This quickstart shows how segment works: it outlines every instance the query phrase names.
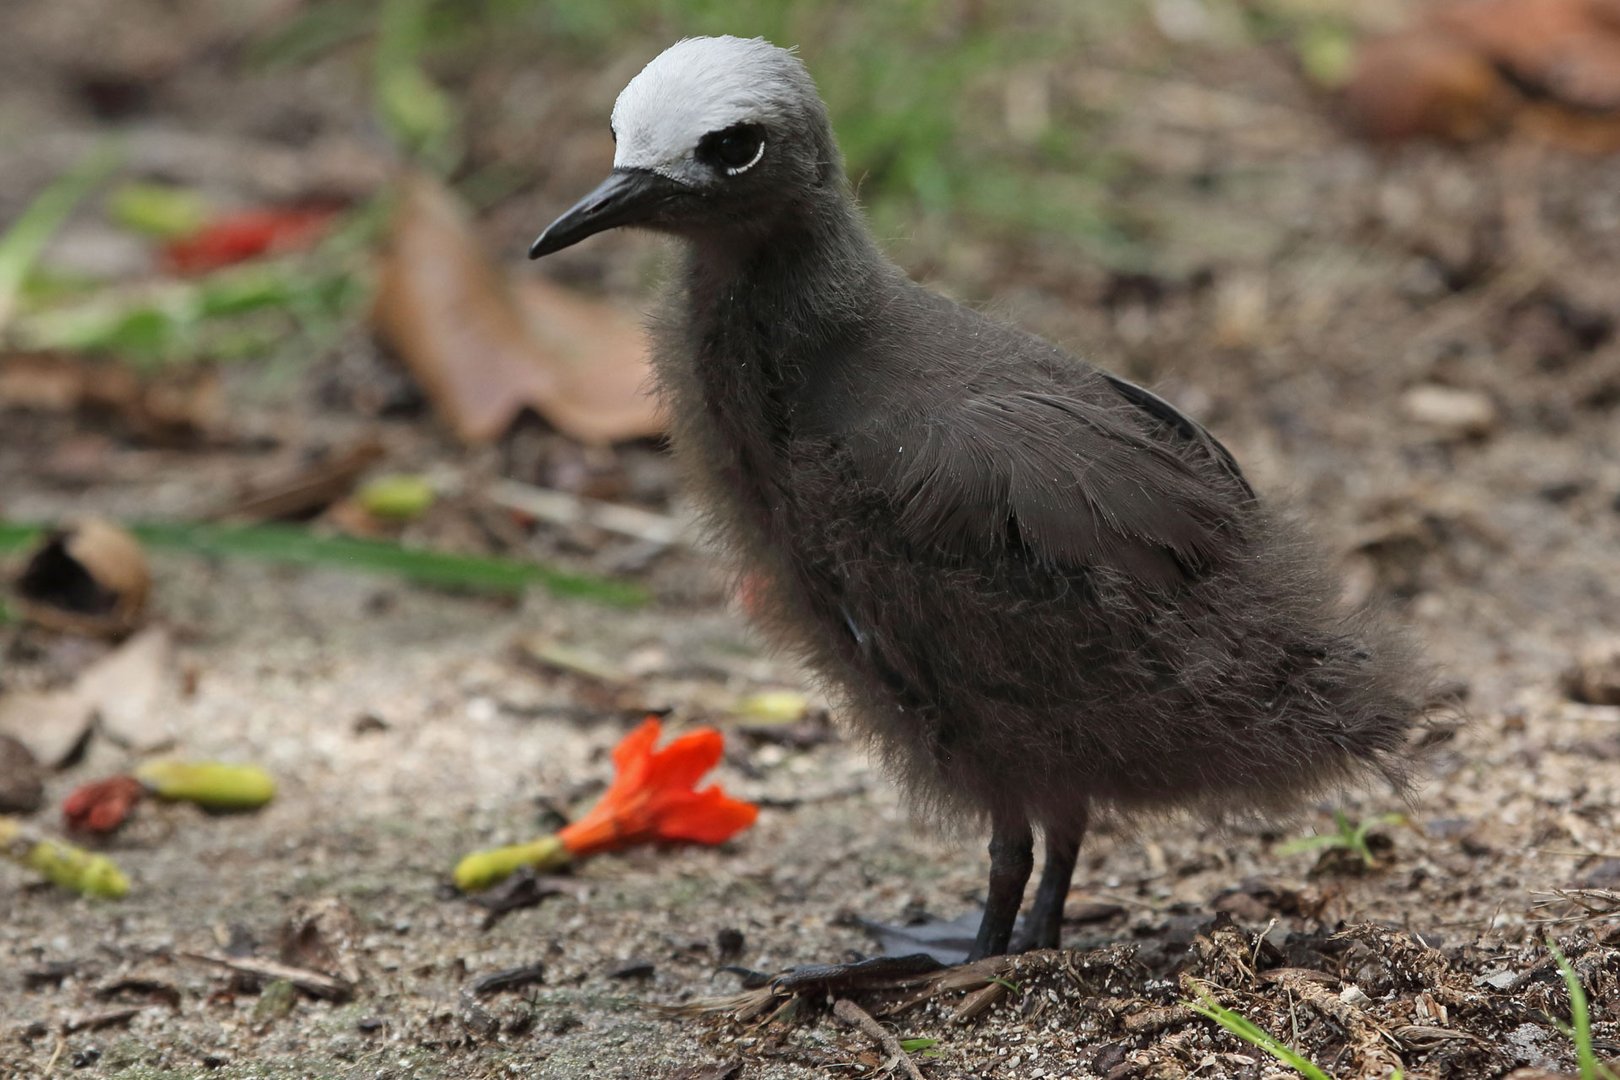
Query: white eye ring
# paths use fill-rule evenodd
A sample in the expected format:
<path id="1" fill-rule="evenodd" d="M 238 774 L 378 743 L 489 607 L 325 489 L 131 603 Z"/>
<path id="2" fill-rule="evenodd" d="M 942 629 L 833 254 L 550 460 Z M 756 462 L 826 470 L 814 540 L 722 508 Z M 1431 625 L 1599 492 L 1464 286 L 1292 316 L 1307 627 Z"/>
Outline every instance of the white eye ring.
<path id="1" fill-rule="evenodd" d="M 742 174 L 758 163 L 762 158 L 765 151 L 766 141 L 762 134 L 757 149 L 752 159 L 743 165 L 724 168 L 727 176 L 736 176 Z"/>

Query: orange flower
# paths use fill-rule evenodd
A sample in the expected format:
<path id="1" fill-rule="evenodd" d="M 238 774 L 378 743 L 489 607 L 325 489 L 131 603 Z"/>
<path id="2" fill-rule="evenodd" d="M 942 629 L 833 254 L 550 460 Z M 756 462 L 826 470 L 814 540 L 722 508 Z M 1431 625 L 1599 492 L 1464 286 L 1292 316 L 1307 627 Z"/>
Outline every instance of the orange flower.
<path id="1" fill-rule="evenodd" d="M 723 735 L 713 728 L 700 728 L 677 738 L 661 750 L 653 750 L 661 734 L 661 722 L 651 716 L 622 740 L 614 751 L 615 779 L 596 806 L 586 815 L 564 827 L 556 836 L 574 858 L 651 841 L 681 841 L 717 845 L 753 824 L 759 811 L 755 805 L 728 797 L 717 784 L 696 791 L 696 782 L 719 762 L 723 752 Z"/>
<path id="2" fill-rule="evenodd" d="M 469 891 L 490 887 L 523 867 L 553 872 L 582 857 L 645 842 L 687 842 L 717 845 L 753 824 L 759 811 L 755 805 L 728 797 L 716 784 L 696 791 L 696 782 L 718 763 L 724 749 L 721 732 L 705 727 L 678 737 L 660 752 L 653 749 L 662 732 L 658 718 L 651 717 L 620 741 L 613 754 L 616 776 L 598 804 L 589 813 L 555 833 L 527 843 L 474 852 L 461 859 L 452 875 L 458 887 Z"/>

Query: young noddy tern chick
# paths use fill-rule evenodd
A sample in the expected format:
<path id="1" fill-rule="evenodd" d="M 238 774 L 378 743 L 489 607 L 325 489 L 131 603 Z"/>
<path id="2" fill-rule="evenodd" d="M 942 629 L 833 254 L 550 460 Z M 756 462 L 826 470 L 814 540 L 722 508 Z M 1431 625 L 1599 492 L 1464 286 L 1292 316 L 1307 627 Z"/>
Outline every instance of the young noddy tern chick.
<path id="1" fill-rule="evenodd" d="M 612 111 L 615 163 L 609 178 L 544 230 L 529 252 L 536 259 L 615 226 L 647 227 L 684 240 L 685 266 L 656 346 L 656 386 L 670 409 L 675 450 L 719 540 L 755 586 L 765 627 L 818 674 L 917 805 L 941 818 L 989 823 L 991 868 L 984 914 L 970 959 L 1007 952 L 1033 861 L 1032 829 L 1045 834 L 1045 864 L 1019 947 L 1057 947 L 1065 898 L 1088 821 L 1185 809 L 1206 813 L 1279 810 L 1339 783 L 1380 775 L 1402 787 L 1406 746 L 1428 684 L 1398 637 L 1369 614 L 1341 610 L 1338 583 L 1287 519 L 1257 498 L 1228 450 L 1161 397 L 914 283 L 878 250 L 850 189 L 823 102 L 799 59 L 761 39 L 684 39 L 655 58 L 625 88 Z"/>

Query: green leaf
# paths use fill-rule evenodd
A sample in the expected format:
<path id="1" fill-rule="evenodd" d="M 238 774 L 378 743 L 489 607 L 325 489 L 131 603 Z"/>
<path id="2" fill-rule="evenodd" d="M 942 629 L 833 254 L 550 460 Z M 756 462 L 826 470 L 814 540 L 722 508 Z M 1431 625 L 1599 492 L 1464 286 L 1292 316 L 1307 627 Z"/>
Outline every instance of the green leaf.
<path id="1" fill-rule="evenodd" d="M 1295 37 L 1295 48 L 1302 68 L 1308 77 L 1319 86 L 1331 90 L 1340 89 L 1348 83 L 1353 73 L 1355 61 L 1355 35 L 1350 27 L 1322 21 L 1305 26 Z"/>
<path id="2" fill-rule="evenodd" d="M 77 303 L 41 311 L 17 323 L 17 338 L 33 348 L 74 352 L 109 353 L 138 364 L 149 365 L 262 354 L 287 335 L 286 318 L 307 326 L 331 323 L 359 307 L 367 292 L 356 272 L 295 258 L 221 270 L 193 281 L 171 283 L 122 295 L 106 291 Z M 244 326 L 245 316 L 282 313 L 283 323 L 269 328 Z"/>
<path id="3" fill-rule="evenodd" d="M 92 152 L 71 169 L 59 177 L 37 196 L 0 238 L 0 331 L 8 323 L 19 293 L 45 246 L 84 197 L 116 168 L 117 157 L 103 148 Z"/>
<path id="4" fill-rule="evenodd" d="M 1394 813 L 1379 815 L 1354 824 L 1340 809 L 1334 813 L 1337 832 L 1296 838 L 1278 845 L 1276 849 L 1279 854 L 1286 855 L 1325 849 L 1342 849 L 1356 853 L 1369 868 L 1377 866 L 1377 862 L 1369 843 L 1370 832 L 1376 827 L 1403 824 L 1406 819 L 1402 814 Z"/>
<path id="5" fill-rule="evenodd" d="M 646 591 L 637 584 L 564 571 L 541 564 L 476 555 L 462 555 L 409 548 L 390 542 L 338 536 L 320 536 L 294 526 L 272 524 L 245 526 L 187 523 L 143 523 L 126 527 L 149 548 L 231 558 L 251 558 L 298 565 L 332 567 L 363 573 L 391 574 L 419 584 L 511 595 L 537 585 L 558 596 L 581 599 L 618 607 L 637 607 L 648 601 Z M 0 552 L 20 549 L 35 544 L 47 528 L 41 525 L 0 522 Z"/>
<path id="6" fill-rule="evenodd" d="M 429 0 L 389 0 L 381 8 L 375 57 L 374 98 L 380 117 L 400 152 L 443 171 L 453 164 L 452 140 L 457 119 L 455 108 L 448 96 L 426 75 L 419 62 L 425 39 Z"/>
<path id="7" fill-rule="evenodd" d="M 275 70 L 301 66 L 315 62 L 333 50 L 365 35 L 372 27 L 374 5 L 366 0 L 323 0 L 294 15 L 249 46 L 248 61 L 252 66 Z"/>
<path id="8" fill-rule="evenodd" d="M 0 555 L 13 552 L 34 546 L 46 532 L 46 527 L 35 524 L 16 523 L 0 521 Z"/>
<path id="9" fill-rule="evenodd" d="M 295 526 L 275 525 L 236 526 L 191 524 L 149 524 L 133 526 L 131 532 L 150 546 L 212 555 L 262 558 L 286 563 L 348 568 L 359 572 L 388 573 L 419 583 L 499 593 L 516 593 L 536 584 L 559 596 L 586 599 L 617 606 L 636 606 L 646 601 L 645 591 L 635 584 L 557 570 L 540 564 L 475 555 L 462 555 L 413 549 L 389 542 L 338 536 L 318 536 Z"/>
<path id="10" fill-rule="evenodd" d="M 1328 1073 L 1295 1050 L 1280 1042 L 1244 1016 L 1220 1005 L 1207 991 L 1200 990 L 1200 1002 L 1184 1001 L 1184 1005 L 1217 1024 L 1235 1036 L 1269 1054 L 1279 1062 L 1295 1070 L 1308 1080 L 1333 1080 Z"/>
<path id="11" fill-rule="evenodd" d="M 129 183 L 119 187 L 109 197 L 107 205 L 108 213 L 114 222 L 133 231 L 159 238 L 171 238 L 193 233 L 202 226 L 208 215 L 208 205 L 200 195 L 190 190 L 170 185 L 147 183 Z"/>
<path id="12" fill-rule="evenodd" d="M 901 1049 L 908 1053 L 925 1052 L 938 1046 L 940 1042 L 939 1038 L 921 1037 L 916 1037 L 898 1040 Z"/>

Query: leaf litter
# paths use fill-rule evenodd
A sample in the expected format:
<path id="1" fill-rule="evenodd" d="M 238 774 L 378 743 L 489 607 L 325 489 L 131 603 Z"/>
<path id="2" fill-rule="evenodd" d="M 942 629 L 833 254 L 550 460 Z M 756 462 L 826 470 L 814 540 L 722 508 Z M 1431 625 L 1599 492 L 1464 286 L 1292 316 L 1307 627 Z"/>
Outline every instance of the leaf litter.
<path id="1" fill-rule="evenodd" d="M 1370 1031 L 1420 1076 L 1464 1077 L 1576 1067 L 1574 1047 L 1550 1018 L 1567 1016 L 1569 996 L 1529 917 L 1531 897 L 1557 887 L 1594 907 L 1562 943 L 1589 991 L 1597 1053 L 1613 1052 L 1614 922 L 1582 879 L 1612 850 L 1613 707 L 1568 700 L 1558 680 L 1583 642 L 1609 631 L 1606 544 L 1614 497 L 1612 339 L 1568 332 L 1536 292 L 1571 304 L 1616 261 L 1599 221 L 1613 177 L 1602 164 L 1528 155 L 1516 136 L 1449 154 L 1419 146 L 1379 159 L 1334 136 L 1265 49 L 1178 53 L 1175 74 L 1123 79 L 1136 39 L 1108 35 L 1109 57 L 1029 74 L 1063 113 L 1082 67 L 1098 143 L 1123 146 L 1114 110 L 1152 154 L 1132 164 L 1130 202 L 1147 214 L 1184 183 L 1200 213 L 1262 238 L 1229 266 L 1205 252 L 1203 278 L 1150 270 L 1128 278 L 1082 265 L 1058 246 L 981 247 L 965 229 L 930 251 L 929 228 L 903 239 L 912 265 L 974 295 L 1020 295 L 1048 333 L 1175 386 L 1271 482 L 1293 484 L 1329 536 L 1359 537 L 1380 519 L 1375 492 L 1397 490 L 1413 514 L 1412 541 L 1376 552 L 1408 619 L 1468 685 L 1476 722 L 1460 733 L 1386 866 L 1364 873 L 1277 858 L 1277 835 L 1194 827 L 1143 839 L 1102 837 L 1083 873 L 1129 903 L 1099 926 L 1071 920 L 1065 971 L 1035 963 L 911 1003 L 901 1030 L 938 1036 L 924 1075 L 1252 1075 L 1261 1058 L 1186 1008 L 1182 973 L 1206 981 L 1219 1000 L 1342 1076 L 1381 1060 L 1358 1040 Z M 179 950 L 241 958 L 306 900 L 339 891 L 368 920 L 366 1023 L 299 996 L 284 977 L 174 964 L 186 1012 L 130 1017 L 130 1036 L 187 1067 L 223 1055 L 227 1072 L 300 1057 L 453 1075 L 494 1075 L 509 1064 L 557 1077 L 616 1067 L 630 1075 L 684 1075 L 710 1067 L 795 1078 L 853 1061 L 875 1070 L 887 1062 L 868 1039 L 822 1023 L 819 1001 L 791 1001 L 771 1025 L 649 1019 L 639 1002 L 681 1003 L 717 975 L 711 945 L 720 926 L 746 930 L 749 966 L 767 971 L 873 946 L 857 920 L 972 908 L 980 870 L 959 843 L 914 832 L 852 743 L 764 744 L 721 764 L 744 797 L 840 787 L 856 795 L 769 809 L 734 850 L 633 853 L 580 871 L 591 899 L 563 895 L 484 930 L 478 913 L 433 899 L 432 884 L 457 854 L 495 834 L 532 835 L 532 794 L 598 770 L 620 715 L 589 703 L 580 679 L 543 679 L 503 658 L 508 642 L 537 629 L 613 660 L 653 641 L 700 676 L 637 671 L 640 697 L 706 721 L 749 692 L 798 684 L 791 670 L 757 655 L 722 608 L 726 590 L 702 561 L 678 548 L 661 555 L 660 604 L 621 617 L 540 592 L 513 606 L 332 572 L 372 549 L 328 545 L 305 574 L 261 566 L 259 556 L 302 543 L 302 530 L 221 532 L 184 523 L 137 534 L 212 554 L 159 560 L 162 606 L 205 628 L 190 738 L 227 740 L 294 765 L 289 796 L 257 817 L 216 823 L 229 844 L 176 833 L 166 844 L 119 852 L 164 892 L 130 898 L 116 926 L 39 890 L 18 892 L 6 944 L 32 968 L 70 959 L 92 979 L 127 962 L 100 944 L 170 964 Z M 469 973 L 533 964 L 543 949 L 546 977 L 530 1004 L 486 1011 L 494 1027 L 461 1028 L 454 1002 Z M 53 1047 L 27 1030 L 75 1015 L 75 988 L 66 980 L 25 992 L 3 1054 L 36 1071 Z M 27 471 L 39 442 L 0 435 L 6 511 L 60 521 L 64 499 Z M 1490 424 L 1460 423 L 1455 396 L 1429 412 L 1460 432 L 1413 435 L 1390 417 L 1405 390 L 1460 389 L 1496 405 Z M 566 541 L 547 523 L 503 513 L 498 551 Z M 160 1067 L 146 1052 L 73 1032 L 61 1052 Z M 1230 116 L 1230 141 L 1185 108 L 1189 80 L 1228 91 L 1204 102 Z M 553 112 L 534 127 L 550 133 L 589 103 L 514 94 Z M 611 984 L 604 973 L 628 956 L 657 962 L 644 985 Z M 92 500 L 164 499 L 159 484 L 123 493 L 110 481 L 71 494 Z M 1298 146 L 1266 140 L 1264 100 L 1288 111 Z M 573 273 L 620 286 L 632 271 L 582 255 Z M 212 453 L 196 452 L 174 469 L 189 488 L 208 483 Z M 1240 926 L 1216 924 L 1210 902 L 1241 894 Z M 1358 823 L 1392 808 L 1367 796 L 1342 808 Z M 891 1003 L 865 988 L 847 998 L 877 1019 Z M 1544 252 L 1532 286 L 1510 273 L 1532 249 Z M 258 1020 L 252 984 L 288 992 Z M 500 211 L 528 223 L 550 189 Z M 588 82 L 554 55 L 565 99 Z M 558 191 L 588 171 L 559 151 Z M 1325 807 L 1282 835 L 1334 828 Z M 361 736 L 354 719 L 363 712 L 388 723 Z M 1264 871 L 1280 883 L 1227 894 Z M 390 433 L 410 453 L 414 435 L 400 423 Z M 1240 314 L 1265 297 L 1260 328 Z M 34 666 L 24 647 L 6 679 Z"/>

